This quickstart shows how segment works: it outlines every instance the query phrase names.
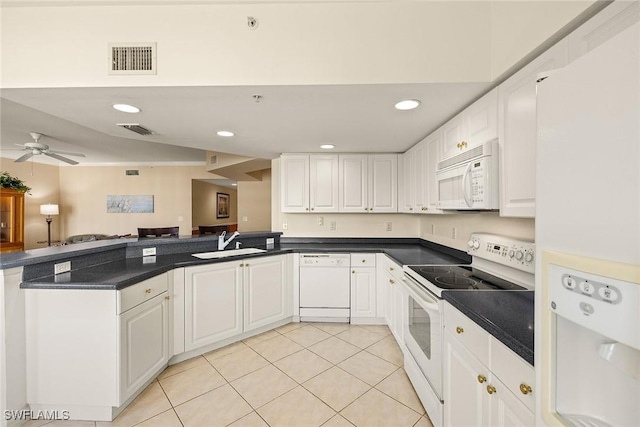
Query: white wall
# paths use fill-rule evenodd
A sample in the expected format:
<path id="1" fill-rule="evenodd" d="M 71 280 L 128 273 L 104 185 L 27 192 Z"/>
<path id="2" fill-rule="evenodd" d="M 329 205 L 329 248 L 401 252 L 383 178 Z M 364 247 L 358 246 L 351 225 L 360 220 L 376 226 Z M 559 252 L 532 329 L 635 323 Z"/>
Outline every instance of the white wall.
<path id="1" fill-rule="evenodd" d="M 565 24 L 582 6 L 573 1 L 505 2 L 468 1 L 388 1 L 384 2 L 329 2 L 241 4 L 140 5 L 57 6 L 42 7 L 47 2 L 32 2 L 39 7 L 3 7 L 1 15 L 2 87 L 78 87 L 101 86 L 329 84 L 456 82 L 490 81 Z M 158 42 L 157 76 L 108 76 L 108 42 Z M 247 27 L 247 16 L 258 18 L 259 26 L 253 31 Z"/>
<path id="2" fill-rule="evenodd" d="M 271 198 L 272 194 L 271 187 L 271 169 L 261 170 L 255 173 L 260 175 L 262 180 L 256 181 L 242 181 L 238 182 L 238 229 L 240 232 L 267 231 L 271 231 Z"/>

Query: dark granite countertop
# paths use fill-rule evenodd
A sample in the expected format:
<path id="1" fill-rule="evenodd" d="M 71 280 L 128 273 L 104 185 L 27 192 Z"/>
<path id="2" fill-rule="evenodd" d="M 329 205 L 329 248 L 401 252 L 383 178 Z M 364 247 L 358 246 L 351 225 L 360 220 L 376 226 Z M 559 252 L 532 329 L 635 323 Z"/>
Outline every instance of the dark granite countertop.
<path id="1" fill-rule="evenodd" d="M 426 244 L 412 243 L 381 242 L 380 239 L 365 239 L 361 242 L 351 238 L 349 243 L 336 241 L 319 243 L 294 241 L 282 243 L 264 253 L 233 256 L 224 258 L 204 260 L 193 257 L 190 253 L 172 253 L 159 255 L 152 257 L 135 257 L 119 259 L 70 271 L 71 272 L 55 275 L 48 275 L 24 281 L 20 286 L 25 289 L 121 289 L 175 268 L 232 261 L 242 259 L 297 252 L 368 252 L 385 253 L 401 264 L 458 264 L 470 262 L 464 253 L 426 242 Z"/>
<path id="2" fill-rule="evenodd" d="M 443 298 L 533 366 L 534 362 L 534 291 L 499 291 L 443 291 Z"/>

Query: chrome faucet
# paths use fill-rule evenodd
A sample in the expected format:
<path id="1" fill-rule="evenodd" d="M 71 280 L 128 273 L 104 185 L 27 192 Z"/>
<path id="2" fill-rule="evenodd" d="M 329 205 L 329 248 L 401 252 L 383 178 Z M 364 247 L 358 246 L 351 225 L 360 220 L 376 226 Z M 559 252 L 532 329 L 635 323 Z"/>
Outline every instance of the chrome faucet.
<path id="1" fill-rule="evenodd" d="M 218 250 L 224 250 L 230 243 L 233 239 L 239 235 L 239 231 L 235 231 L 226 241 L 224 239 L 226 235 L 226 231 L 223 231 L 218 237 Z"/>

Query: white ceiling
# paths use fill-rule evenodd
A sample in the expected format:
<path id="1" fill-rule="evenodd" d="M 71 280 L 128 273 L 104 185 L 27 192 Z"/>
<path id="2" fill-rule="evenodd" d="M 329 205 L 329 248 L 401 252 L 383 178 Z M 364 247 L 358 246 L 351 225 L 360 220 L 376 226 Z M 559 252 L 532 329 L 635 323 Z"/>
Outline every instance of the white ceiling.
<path id="1" fill-rule="evenodd" d="M 330 143 L 336 146 L 335 152 L 404 152 L 489 88 L 489 83 L 431 83 L 423 84 L 268 86 L 79 88 L 6 89 L 0 90 L 1 106 L 0 156 L 14 159 L 25 153 L 5 150 L 17 148 L 12 144 L 30 142 L 29 132 L 39 132 L 48 136 L 41 141 L 55 150 L 85 153 L 87 157 L 78 159 L 81 165 L 129 163 L 166 163 L 205 162 L 205 150 L 262 158 L 274 158 L 284 152 L 318 152 L 321 144 Z M 138 123 L 154 131 L 154 136 L 141 136 L 116 126 L 117 123 Z M 423 103 L 417 110 L 399 111 L 394 108 L 395 102 L 406 98 L 420 99 Z M 127 103 L 141 107 L 142 113 L 129 114 L 116 111 L 111 106 L 116 103 Z M 215 132 L 222 129 L 236 132 L 233 138 L 218 137 Z M 60 163 L 44 156 L 35 156 L 34 161 Z M 262 101 L 255 103 L 253 94 L 262 94 Z"/>

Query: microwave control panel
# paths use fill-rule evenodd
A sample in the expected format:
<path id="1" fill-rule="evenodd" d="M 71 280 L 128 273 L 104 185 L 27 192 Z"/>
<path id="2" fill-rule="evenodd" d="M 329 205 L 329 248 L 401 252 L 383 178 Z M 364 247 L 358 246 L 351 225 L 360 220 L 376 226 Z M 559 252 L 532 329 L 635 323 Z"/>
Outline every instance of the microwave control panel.
<path id="1" fill-rule="evenodd" d="M 479 161 L 473 163 L 470 173 L 471 179 L 471 199 L 473 204 L 480 203 L 484 202 L 485 187 L 484 189 L 484 169 L 483 162 Z"/>

